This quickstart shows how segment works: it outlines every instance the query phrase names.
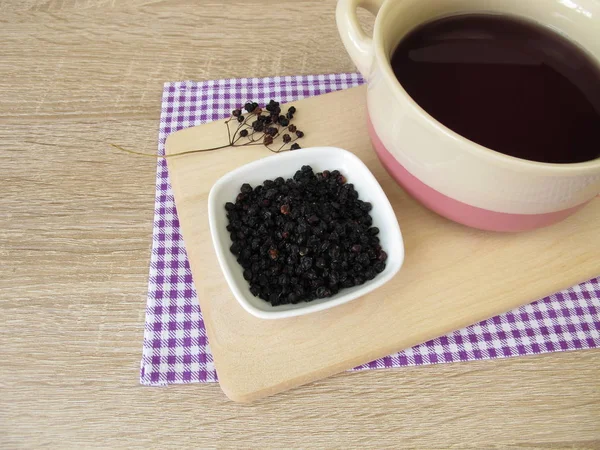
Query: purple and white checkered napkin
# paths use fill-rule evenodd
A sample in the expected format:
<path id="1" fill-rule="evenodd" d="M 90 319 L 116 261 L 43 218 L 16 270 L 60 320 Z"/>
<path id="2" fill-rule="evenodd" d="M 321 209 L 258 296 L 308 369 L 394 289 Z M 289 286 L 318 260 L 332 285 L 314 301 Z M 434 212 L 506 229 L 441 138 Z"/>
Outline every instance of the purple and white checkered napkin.
<path id="1" fill-rule="evenodd" d="M 160 158 L 157 165 L 156 192 L 152 251 L 140 382 L 147 385 L 218 381 L 181 234 L 165 160 Z M 356 370 L 497 358 L 569 350 L 600 347 L 600 278 L 594 278 L 584 283 L 509 312 L 359 367 Z M 163 97 L 158 152 L 164 154 L 165 139 L 171 132 L 227 117 L 231 110 L 250 99 L 262 103 L 271 99 L 286 102 L 360 85 L 364 81 L 358 74 L 337 74 L 331 75 L 278 77 L 257 79 L 235 79 L 200 82 L 165 83 Z"/>

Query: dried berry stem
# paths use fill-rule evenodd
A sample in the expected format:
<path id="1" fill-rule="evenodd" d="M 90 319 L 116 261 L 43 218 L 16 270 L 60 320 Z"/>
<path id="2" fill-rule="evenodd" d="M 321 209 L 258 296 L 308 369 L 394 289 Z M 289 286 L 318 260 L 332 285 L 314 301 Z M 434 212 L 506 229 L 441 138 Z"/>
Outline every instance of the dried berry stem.
<path id="1" fill-rule="evenodd" d="M 239 125 L 233 136 L 233 138 L 234 140 L 238 132 L 242 129 L 244 125 L 247 125 L 247 122 L 249 119 L 253 114 L 254 113 L 249 113 L 244 120 L 244 122 L 239 124 Z M 227 128 L 229 132 L 229 126 L 227 123 Z M 230 138 L 230 142 L 234 142 L 231 140 Z"/>
<path id="2" fill-rule="evenodd" d="M 190 150 L 178 153 L 166 155 L 150 154 L 127 149 L 119 145 L 109 143 L 113 148 L 131 154 L 156 158 L 167 158 L 223 149 L 229 147 L 239 147 L 261 145 L 274 153 L 282 152 L 287 144 L 292 144 L 299 138 L 303 136 L 299 130 L 296 139 L 283 143 L 278 149 L 271 148 L 273 141 L 281 136 L 284 131 L 290 129 L 294 132 L 297 128 L 290 123 L 297 108 L 290 107 L 284 116 L 278 103 L 271 100 L 264 109 L 259 107 L 257 103 L 247 103 L 244 107 L 246 111 L 245 117 L 241 108 L 233 111 L 231 116 L 224 122 L 226 126 L 228 135 L 228 144 L 209 148 Z M 229 124 L 235 118 L 238 125 L 233 134 Z M 254 118 L 259 121 L 260 128 L 254 123 L 250 126 L 249 121 Z M 247 138 L 247 142 L 237 144 L 242 138 Z M 296 143 L 294 148 L 289 148 L 286 150 L 292 150 L 300 148 Z M 285 127 L 279 122 L 285 122 Z M 255 109 L 251 110 L 253 104 Z M 242 122 L 238 120 L 243 117 Z"/>
<path id="3" fill-rule="evenodd" d="M 158 155 L 145 153 L 127 149 L 116 144 L 110 143 L 108 144 L 116 149 L 124 152 L 141 156 L 145 156 L 155 158 L 168 158 L 177 156 L 181 156 L 190 154 L 202 152 L 206 152 L 223 149 L 231 146 L 231 144 L 224 145 L 216 147 L 203 149 L 196 149 L 182 152 L 174 154 L 164 155 Z"/>

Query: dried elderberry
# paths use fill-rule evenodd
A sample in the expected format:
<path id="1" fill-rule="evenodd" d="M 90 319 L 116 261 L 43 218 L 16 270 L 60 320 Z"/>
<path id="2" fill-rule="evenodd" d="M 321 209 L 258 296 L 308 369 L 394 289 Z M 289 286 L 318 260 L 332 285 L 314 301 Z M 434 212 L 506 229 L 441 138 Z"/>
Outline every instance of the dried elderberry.
<path id="1" fill-rule="evenodd" d="M 342 175 L 338 170 L 326 171 L 315 174 L 310 166 L 302 166 L 291 179 L 265 180 L 263 184 L 254 188 L 247 183 L 243 184 L 235 201 L 224 204 L 228 220 L 227 230 L 233 240 L 230 249 L 243 269 L 243 276 L 249 283 L 252 294 L 276 305 L 295 303 L 328 297 L 336 294 L 341 289 L 359 285 L 375 277 L 384 270 L 387 253 L 381 248 L 377 235 L 380 230 L 373 226 L 369 212 L 373 206 L 369 203 L 361 201 L 352 184 L 339 185 Z M 276 111 L 279 106 L 269 102 L 265 109 Z"/>

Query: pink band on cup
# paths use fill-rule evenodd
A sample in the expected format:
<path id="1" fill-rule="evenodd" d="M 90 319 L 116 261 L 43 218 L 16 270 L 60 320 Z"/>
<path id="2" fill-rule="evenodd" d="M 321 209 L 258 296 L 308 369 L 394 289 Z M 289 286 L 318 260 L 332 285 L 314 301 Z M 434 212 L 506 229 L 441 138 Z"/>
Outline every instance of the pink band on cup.
<path id="1" fill-rule="evenodd" d="M 382 164 L 390 174 L 403 188 L 407 192 L 422 204 L 431 210 L 453 221 L 467 226 L 484 230 L 510 232 L 525 231 L 551 225 L 564 219 L 584 206 L 587 202 L 567 209 L 550 213 L 536 214 L 512 214 L 492 211 L 472 206 L 456 200 L 441 193 L 423 183 L 405 169 L 392 155 L 385 147 L 377 135 L 368 116 L 368 127 L 373 146 Z"/>

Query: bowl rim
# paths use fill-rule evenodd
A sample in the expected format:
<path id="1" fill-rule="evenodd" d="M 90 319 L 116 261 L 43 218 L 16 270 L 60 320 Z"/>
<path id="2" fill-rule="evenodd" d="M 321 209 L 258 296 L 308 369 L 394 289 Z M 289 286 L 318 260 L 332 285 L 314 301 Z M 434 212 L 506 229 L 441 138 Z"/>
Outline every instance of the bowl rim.
<path id="1" fill-rule="evenodd" d="M 210 232 L 213 246 L 220 267 L 229 288 L 241 307 L 255 317 L 263 319 L 275 319 L 296 317 L 332 308 L 359 298 L 382 286 L 394 277 L 403 266 L 405 253 L 403 236 L 392 206 L 382 187 L 370 170 L 359 157 L 347 150 L 338 147 L 328 146 L 304 148 L 296 152 L 273 155 L 250 162 L 230 171 L 218 179 L 211 188 L 208 198 L 208 215 Z M 229 183 L 238 181 L 239 175 L 252 170 L 275 162 L 274 158 L 293 158 L 304 159 L 304 155 L 310 156 L 316 153 L 322 154 L 324 152 L 339 153 L 353 160 L 361 169 L 363 174 L 370 176 L 374 182 L 374 188 L 376 192 L 373 196 L 381 199 L 383 203 L 377 206 L 388 210 L 383 214 L 394 218 L 385 225 L 391 227 L 387 232 L 396 234 L 399 244 L 399 249 L 394 250 L 399 256 L 399 263 L 383 276 L 384 272 L 361 286 L 361 288 L 350 294 L 342 295 L 338 298 L 317 304 L 306 303 L 303 307 L 287 310 L 266 311 L 255 307 L 246 298 L 232 275 L 232 270 L 226 259 L 226 248 L 219 244 L 219 231 L 217 223 L 217 209 L 216 198 L 220 190 Z M 304 164 L 311 164 L 307 160 Z"/>

